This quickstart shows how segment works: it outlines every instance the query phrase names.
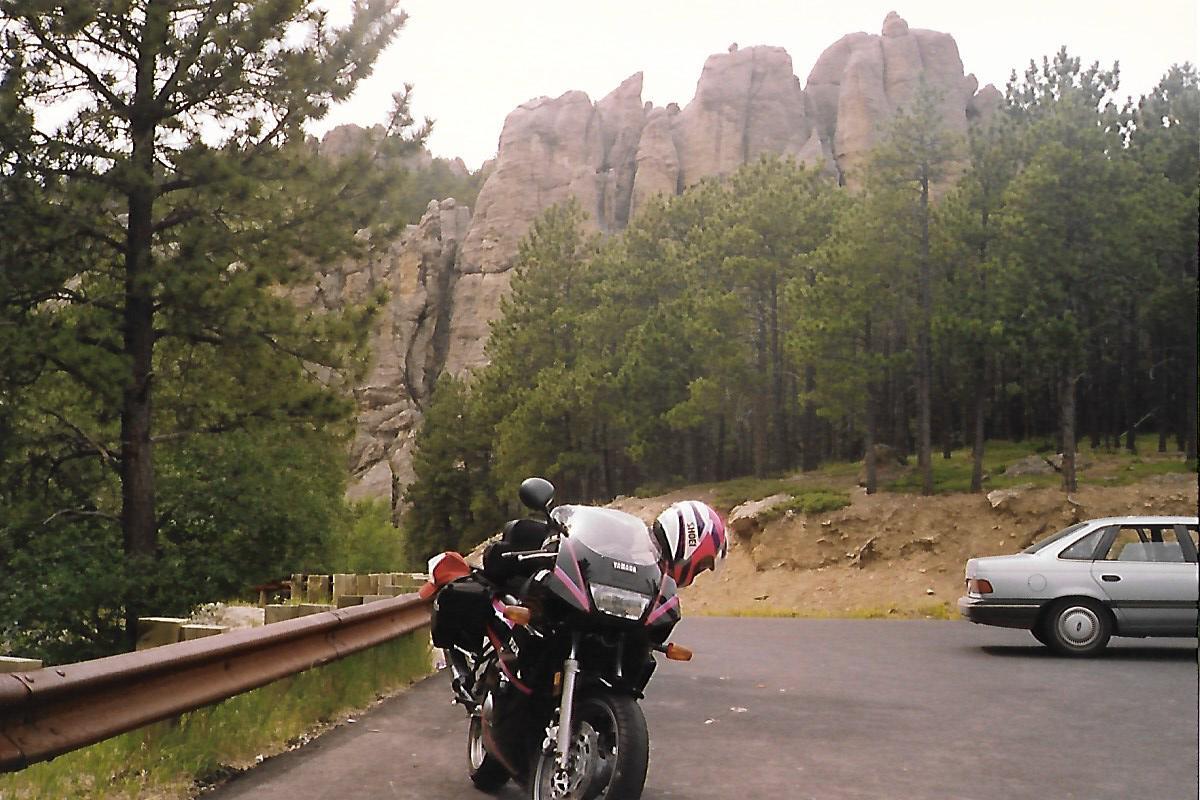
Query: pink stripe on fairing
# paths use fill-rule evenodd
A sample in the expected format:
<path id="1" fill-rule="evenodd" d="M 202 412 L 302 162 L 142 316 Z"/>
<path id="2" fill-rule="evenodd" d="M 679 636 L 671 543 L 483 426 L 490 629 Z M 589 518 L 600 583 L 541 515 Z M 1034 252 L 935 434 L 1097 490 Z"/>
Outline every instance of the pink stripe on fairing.
<path id="1" fill-rule="evenodd" d="M 569 556 L 575 572 L 579 579 L 578 583 L 556 564 L 553 574 L 562 581 L 584 609 L 590 610 L 591 606 L 590 599 L 582 587 L 582 572 L 570 540 L 564 538 L 561 545 Z"/>
<path id="2" fill-rule="evenodd" d="M 580 587 L 579 588 L 561 567 L 555 566 L 554 573 L 580 603 L 584 609 L 590 609 L 590 600 Z"/>
<path id="3" fill-rule="evenodd" d="M 679 597 L 676 595 L 666 602 L 658 606 L 649 616 L 646 621 L 645 625 L 651 625 L 659 618 L 665 614 L 671 609 L 679 606 Z"/>

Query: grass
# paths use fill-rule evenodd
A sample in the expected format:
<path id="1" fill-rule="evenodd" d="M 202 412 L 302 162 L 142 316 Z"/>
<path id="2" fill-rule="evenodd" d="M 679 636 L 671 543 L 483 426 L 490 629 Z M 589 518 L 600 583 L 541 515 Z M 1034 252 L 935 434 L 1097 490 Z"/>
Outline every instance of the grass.
<path id="1" fill-rule="evenodd" d="M 762 499 L 777 494 L 787 494 L 797 499 L 807 496 L 813 498 L 806 502 L 813 513 L 832 509 L 819 507 L 835 502 L 832 496 L 845 497 L 846 503 L 832 506 L 837 509 L 849 503 L 849 498 L 839 489 L 829 487 L 844 486 L 848 488 L 854 484 L 857 465 L 850 463 L 830 463 L 815 472 L 764 478 L 748 476 L 699 487 L 713 490 L 715 505 L 726 510 L 745 502 Z M 805 503 L 801 501 L 793 510 L 800 510 Z M 823 499 L 818 495 L 827 495 Z"/>
<path id="2" fill-rule="evenodd" d="M 1130 459 L 1128 464 L 1117 470 L 1113 474 L 1091 479 L 1085 475 L 1082 482 L 1100 485 L 1128 485 L 1152 477 L 1168 474 L 1198 473 L 1196 460 L 1184 461 L 1177 459 L 1171 460 L 1160 457 L 1149 459 L 1135 456 Z"/>
<path id="3" fill-rule="evenodd" d="M 951 620 L 960 618 L 957 612 L 948 601 L 909 608 L 887 607 L 866 607 L 835 611 L 829 611 L 810 609 L 790 609 L 774 607 L 742 607 L 711 609 L 699 612 L 701 616 L 724 617 L 794 618 L 813 619 L 932 619 Z"/>
<path id="4" fill-rule="evenodd" d="M 217 781 L 302 739 L 316 726 L 327 725 L 348 712 L 355 711 L 429 673 L 429 642 L 425 632 L 417 632 L 333 663 L 295 675 L 167 722 L 157 723 L 0 778 L 0 800 L 33 800 L 37 798 L 75 798 L 79 800 L 133 800 L 137 798 L 184 798 L 194 796 L 197 787 Z"/>
<path id="5" fill-rule="evenodd" d="M 857 488 L 862 462 L 828 462 L 813 472 L 782 474 L 766 477 L 747 476 L 720 482 L 692 486 L 698 493 L 711 492 L 713 505 L 725 512 L 745 502 L 758 500 L 777 494 L 789 494 L 793 499 L 766 513 L 770 520 L 789 512 L 822 513 L 849 505 L 849 492 Z M 1140 456 L 1133 456 L 1124 451 L 1085 448 L 1080 453 L 1080 462 L 1089 464 L 1076 472 L 1080 485 L 1121 486 L 1164 474 L 1197 474 L 1197 461 L 1183 461 L 1179 454 L 1146 453 Z M 1061 475 L 1056 472 L 1039 475 L 1011 475 L 1006 470 L 1013 464 L 1032 455 L 1048 456 L 1055 450 L 1050 443 L 1037 440 L 1018 442 L 996 440 L 985 443 L 983 491 L 1024 486 L 1052 488 L 1061 486 Z M 969 493 L 973 463 L 970 449 L 961 448 L 952 452 L 948 460 L 935 451 L 932 466 L 935 494 Z M 909 465 L 894 479 L 880 484 L 881 491 L 906 494 L 921 494 L 921 481 L 916 469 L 915 456 L 909 456 Z M 638 496 L 655 496 L 685 488 L 678 482 L 639 489 Z"/>
<path id="6" fill-rule="evenodd" d="M 762 524 L 781 518 L 789 513 L 815 514 L 838 510 L 851 504 L 848 493 L 826 489 L 803 490 L 788 501 L 767 509 L 756 517 Z"/>
<path id="7" fill-rule="evenodd" d="M 1079 469 L 1077 475 L 1079 484 L 1108 486 L 1132 484 L 1150 477 L 1166 474 L 1196 472 L 1195 462 L 1186 462 L 1176 454 L 1134 456 L 1122 451 L 1091 450 L 1085 447 L 1079 454 L 1080 462 L 1090 462 L 1091 466 Z M 1006 475 L 1007 466 L 1036 453 L 1039 449 L 1033 441 L 1020 443 L 996 441 L 987 443 L 984 456 L 985 491 L 1008 488 L 1018 485 L 1031 485 L 1035 487 L 1055 487 L 1061 485 L 1061 476 L 1057 472 L 1041 475 Z M 950 460 L 935 452 L 932 465 L 934 489 L 936 494 L 969 492 L 973 458 L 969 449 L 952 451 Z M 921 480 L 914 465 L 909 467 L 899 478 L 880 486 L 885 492 L 920 494 Z"/>

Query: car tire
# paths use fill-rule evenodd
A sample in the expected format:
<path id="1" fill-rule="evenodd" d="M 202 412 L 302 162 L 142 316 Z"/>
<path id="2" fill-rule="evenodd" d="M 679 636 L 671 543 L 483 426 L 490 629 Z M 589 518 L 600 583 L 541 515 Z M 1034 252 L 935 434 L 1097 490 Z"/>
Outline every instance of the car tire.
<path id="1" fill-rule="evenodd" d="M 1045 617 L 1032 626 L 1030 631 L 1034 638 L 1041 644 L 1048 647 L 1052 646 Z"/>
<path id="2" fill-rule="evenodd" d="M 1107 645 L 1112 633 L 1112 622 L 1108 611 L 1096 601 L 1086 598 L 1070 598 L 1055 602 L 1049 609 L 1046 616 L 1042 621 L 1043 630 L 1048 639 L 1046 643 L 1052 650 L 1061 655 L 1081 657 L 1093 656 L 1101 652 Z"/>

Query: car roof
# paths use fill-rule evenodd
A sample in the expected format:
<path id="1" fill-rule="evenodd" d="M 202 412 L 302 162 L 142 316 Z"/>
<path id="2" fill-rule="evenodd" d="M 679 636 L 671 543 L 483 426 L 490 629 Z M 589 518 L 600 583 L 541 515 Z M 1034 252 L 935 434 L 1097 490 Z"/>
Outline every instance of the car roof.
<path id="1" fill-rule="evenodd" d="M 1100 523 L 1106 524 L 1200 524 L 1200 519 L 1196 516 L 1170 516 L 1148 515 L 1130 515 L 1098 518 L 1085 521 L 1090 524 Z"/>

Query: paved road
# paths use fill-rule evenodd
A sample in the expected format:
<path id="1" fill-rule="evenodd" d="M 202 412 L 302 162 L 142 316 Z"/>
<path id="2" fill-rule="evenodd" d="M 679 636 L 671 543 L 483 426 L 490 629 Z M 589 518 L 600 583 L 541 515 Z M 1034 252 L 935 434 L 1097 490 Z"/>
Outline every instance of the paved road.
<path id="1" fill-rule="evenodd" d="M 1052 657 L 1026 633 L 943 621 L 866 621 L 693 618 L 683 622 L 674 638 L 697 651 L 691 664 L 662 663 L 644 703 L 653 749 L 644 800 L 827 800 L 1129 800 L 1192 800 L 1197 797 L 1198 681 L 1196 640 L 1116 640 L 1103 658 L 1077 661 Z M 341 800 L 351 797 L 398 800 L 486 797 L 471 789 L 464 767 L 465 714 L 449 704 L 448 681 L 441 674 L 304 748 L 269 761 L 207 797 L 216 800 Z M 517 800 L 524 795 L 511 786 L 499 795 L 503 800 Z"/>

